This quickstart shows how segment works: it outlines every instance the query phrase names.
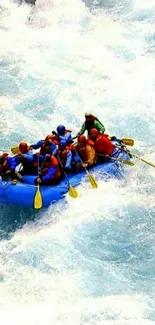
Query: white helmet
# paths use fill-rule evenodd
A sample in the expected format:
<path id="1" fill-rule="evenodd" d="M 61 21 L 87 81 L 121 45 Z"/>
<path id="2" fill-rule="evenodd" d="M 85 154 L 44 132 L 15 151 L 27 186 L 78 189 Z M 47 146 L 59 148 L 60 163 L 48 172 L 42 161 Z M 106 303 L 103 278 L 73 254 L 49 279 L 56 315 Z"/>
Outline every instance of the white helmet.
<path id="1" fill-rule="evenodd" d="M 92 113 L 90 112 L 86 112 L 85 115 L 85 117 L 90 116 L 92 116 Z"/>

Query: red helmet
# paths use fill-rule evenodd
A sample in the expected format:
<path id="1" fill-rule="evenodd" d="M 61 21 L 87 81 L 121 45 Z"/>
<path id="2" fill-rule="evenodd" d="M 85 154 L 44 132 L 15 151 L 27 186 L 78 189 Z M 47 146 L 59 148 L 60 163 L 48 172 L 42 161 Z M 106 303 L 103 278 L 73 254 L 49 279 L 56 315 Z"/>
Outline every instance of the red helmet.
<path id="1" fill-rule="evenodd" d="M 94 138 L 95 139 L 98 137 L 99 133 L 99 132 L 96 128 L 92 128 L 90 131 L 90 137 Z"/>
<path id="2" fill-rule="evenodd" d="M 45 143 L 48 143 L 53 141 L 53 135 L 49 134 L 50 135 L 47 135 L 45 139 Z"/>
<path id="3" fill-rule="evenodd" d="M 25 142 L 20 142 L 19 147 L 20 152 L 23 153 L 23 154 L 28 152 L 28 144 Z"/>
<path id="4" fill-rule="evenodd" d="M 78 143 L 81 144 L 86 144 L 87 140 L 85 136 L 84 135 L 80 135 L 78 138 Z"/>

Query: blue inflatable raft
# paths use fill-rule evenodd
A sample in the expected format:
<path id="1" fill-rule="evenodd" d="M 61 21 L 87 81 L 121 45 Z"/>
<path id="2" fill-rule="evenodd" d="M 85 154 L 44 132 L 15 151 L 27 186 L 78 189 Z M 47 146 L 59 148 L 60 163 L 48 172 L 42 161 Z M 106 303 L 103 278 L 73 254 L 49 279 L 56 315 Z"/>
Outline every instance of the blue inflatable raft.
<path id="1" fill-rule="evenodd" d="M 8 205 L 12 205 L 31 207 L 33 208 L 34 204 L 34 199 L 36 192 L 37 187 L 34 184 L 34 180 L 36 176 L 25 175 L 24 178 L 24 183 L 19 182 L 14 186 L 11 181 L 0 181 L 0 202 Z M 124 175 L 124 164 L 116 159 L 123 159 L 130 162 L 130 157 L 126 152 L 119 149 L 115 149 L 113 156 L 108 162 L 100 163 L 88 170 L 93 176 L 98 175 L 102 175 L 102 179 L 114 178 L 121 179 Z M 43 204 L 42 208 L 46 208 L 55 202 L 61 199 L 65 196 L 69 189 L 68 182 L 66 178 L 64 178 L 59 185 L 55 186 L 40 186 L 40 190 L 42 197 Z M 85 171 L 75 174 L 68 174 L 68 179 L 71 185 L 74 187 L 78 186 L 87 176 Z"/>

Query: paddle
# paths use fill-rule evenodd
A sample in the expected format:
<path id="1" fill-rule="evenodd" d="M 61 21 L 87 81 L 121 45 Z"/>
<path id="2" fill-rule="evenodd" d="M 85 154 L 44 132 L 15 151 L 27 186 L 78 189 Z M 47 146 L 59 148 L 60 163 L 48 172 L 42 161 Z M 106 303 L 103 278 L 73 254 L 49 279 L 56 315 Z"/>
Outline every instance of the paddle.
<path id="1" fill-rule="evenodd" d="M 14 155 L 18 154 L 19 150 L 19 146 L 17 145 L 15 147 L 14 145 L 11 149 L 11 151 Z"/>
<path id="2" fill-rule="evenodd" d="M 109 155 L 109 159 L 120 162 L 127 165 L 134 166 L 134 163 L 131 161 L 120 158 L 110 157 Z M 105 157 L 103 154 L 98 154 L 96 155 L 101 156 Z"/>
<path id="3" fill-rule="evenodd" d="M 119 140 L 124 144 L 128 146 L 134 146 L 134 140 L 130 138 L 123 138 Z"/>
<path id="4" fill-rule="evenodd" d="M 98 185 L 93 175 L 89 173 L 86 167 L 83 167 L 85 170 L 88 176 L 89 182 L 90 180 L 91 185 L 93 188 L 97 188 L 98 186 Z M 78 153 L 74 147 L 74 150 L 78 156 L 82 164 L 84 163 Z"/>
<path id="5" fill-rule="evenodd" d="M 38 182 L 36 193 L 34 199 L 34 209 L 38 209 L 42 208 L 42 195 L 40 191 L 40 186 Z M 39 177 L 39 154 L 38 156 L 38 179 Z"/>
<path id="6" fill-rule="evenodd" d="M 69 195 L 73 198 L 77 198 L 78 197 L 78 193 L 76 189 L 71 185 L 66 172 L 65 173 L 63 165 L 59 156 L 57 154 L 57 157 L 61 167 L 62 167 L 63 171 L 64 174 L 68 183 L 69 191 Z"/>
<path id="7" fill-rule="evenodd" d="M 142 158 L 141 158 L 134 153 L 124 148 L 119 147 L 121 146 L 115 145 L 116 147 L 124 151 L 129 154 L 133 157 L 149 165 L 149 166 L 153 166 L 151 167 L 155 168 L 155 164 L 146 160 Z"/>

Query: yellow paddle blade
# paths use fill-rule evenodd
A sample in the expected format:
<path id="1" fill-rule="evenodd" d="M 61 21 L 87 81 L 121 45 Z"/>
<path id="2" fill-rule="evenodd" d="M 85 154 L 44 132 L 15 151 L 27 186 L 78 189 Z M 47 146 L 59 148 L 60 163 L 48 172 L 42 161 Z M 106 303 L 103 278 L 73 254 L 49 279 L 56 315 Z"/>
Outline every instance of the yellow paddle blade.
<path id="1" fill-rule="evenodd" d="M 70 185 L 69 186 L 69 195 L 73 198 L 77 198 L 78 197 L 78 193 L 76 189 Z"/>
<path id="2" fill-rule="evenodd" d="M 14 155 L 18 154 L 19 150 L 19 146 L 17 145 L 15 147 L 14 145 L 11 149 L 11 151 Z"/>
<path id="3" fill-rule="evenodd" d="M 127 165 L 134 166 L 135 165 L 134 162 L 127 160 L 125 160 L 120 158 L 116 158 L 116 160 Z"/>
<path id="4" fill-rule="evenodd" d="M 123 143 L 124 144 L 128 146 L 134 146 L 134 140 L 129 138 L 122 138 L 121 140 Z"/>
<path id="5" fill-rule="evenodd" d="M 98 186 L 98 185 L 93 175 L 89 173 L 87 174 L 90 182 L 93 188 L 97 188 Z"/>
<path id="6" fill-rule="evenodd" d="M 42 208 L 42 197 L 39 187 L 39 183 L 37 189 L 34 199 L 34 209 L 38 209 Z"/>

